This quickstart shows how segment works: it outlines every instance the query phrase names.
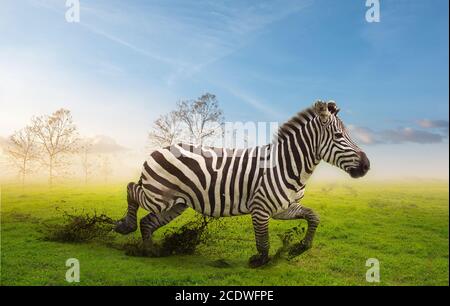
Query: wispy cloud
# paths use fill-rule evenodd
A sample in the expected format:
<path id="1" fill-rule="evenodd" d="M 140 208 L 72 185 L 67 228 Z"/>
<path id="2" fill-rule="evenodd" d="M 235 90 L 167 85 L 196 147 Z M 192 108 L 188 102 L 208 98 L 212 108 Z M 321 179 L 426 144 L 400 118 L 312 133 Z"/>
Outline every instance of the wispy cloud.
<path id="1" fill-rule="evenodd" d="M 121 45 L 130 49 L 135 52 L 139 53 L 154 60 L 156 60 L 167 64 L 174 65 L 184 65 L 184 64 L 175 60 L 171 58 L 162 56 L 158 54 L 153 53 L 132 44 L 120 38 L 99 29 L 93 26 L 83 22 L 80 22 L 80 25 L 84 27 L 93 33 L 103 37 L 111 41 Z"/>
<path id="2" fill-rule="evenodd" d="M 385 143 L 396 144 L 407 143 L 430 144 L 439 143 L 443 142 L 448 134 L 448 121 L 444 120 L 420 120 L 416 122 L 422 129 L 407 127 L 401 127 L 393 129 L 387 129 L 375 131 L 375 130 L 365 127 L 360 127 L 351 125 L 348 127 L 352 136 L 357 141 L 364 144 L 374 144 Z"/>
<path id="3" fill-rule="evenodd" d="M 251 42 L 251 38 L 256 36 L 270 25 L 300 11 L 311 4 L 313 0 L 294 1 L 290 0 L 260 1 L 252 3 L 237 3 L 229 5 L 220 1 L 210 1 L 206 0 L 192 3 L 181 1 L 172 6 L 168 7 L 165 1 L 156 1 L 151 3 L 148 10 L 143 11 L 131 4 L 126 7 L 129 14 L 115 8 L 90 4 L 86 8 L 82 3 L 82 11 L 88 15 L 83 17 L 81 24 L 92 32 L 142 55 L 169 65 L 172 71 L 165 77 L 168 85 L 173 85 L 178 80 L 191 77 L 211 65 L 229 56 Z M 120 21 L 120 27 L 108 20 Z M 140 41 L 142 45 L 131 43 L 133 39 Z M 128 39 L 124 39 L 122 35 L 127 35 Z M 89 23 L 83 22 L 87 19 Z"/>
<path id="4" fill-rule="evenodd" d="M 402 128 L 398 129 L 393 129 L 387 130 L 380 132 L 380 137 L 383 142 L 398 144 L 399 143 L 412 142 L 410 143 L 428 144 L 439 143 L 443 141 L 444 138 L 443 135 L 427 131 L 420 130 L 412 128 Z"/>
<path id="5" fill-rule="evenodd" d="M 285 119 L 286 115 L 281 112 L 268 104 L 263 102 L 262 100 L 251 95 L 235 87 L 230 87 L 222 85 L 220 86 L 238 99 L 239 99 L 261 112 L 272 117 L 275 116 L 275 119 Z M 219 86 L 221 85 L 216 84 Z"/>
<path id="6" fill-rule="evenodd" d="M 419 120 L 417 123 L 420 127 L 428 129 L 438 129 L 444 131 L 448 136 L 449 126 L 449 121 L 447 120 L 437 120 L 421 119 L 423 120 Z"/>
<path id="7" fill-rule="evenodd" d="M 314 0 L 265 0 L 254 2 L 238 2 L 231 5 L 221 1 L 202 0 L 194 2 L 174 1 L 173 5 L 168 6 L 166 1 L 154 1 L 143 4 L 117 2 L 113 1 L 114 5 L 95 1 L 87 3 L 81 2 L 81 22 L 74 25 L 110 42 L 126 49 L 151 61 L 157 62 L 156 66 L 161 72 L 159 79 L 169 87 L 175 86 L 182 81 L 199 76 L 208 67 L 226 58 L 250 44 L 271 25 L 301 11 L 312 4 Z M 235 88 L 229 92 L 261 112 L 273 114 L 277 112 L 249 94 L 245 93 L 245 89 Z M 59 1 L 51 0 L 32 0 L 42 8 L 48 9 L 63 16 L 66 9 Z M 222 82 L 219 75 L 217 83 Z M 116 63 L 118 69 L 127 67 L 121 67 Z"/>
<path id="8" fill-rule="evenodd" d="M 378 136 L 376 132 L 366 127 L 361 127 L 352 125 L 348 125 L 348 130 L 350 131 L 351 135 L 358 143 L 367 144 L 373 144 L 380 143 L 379 137 Z"/>
<path id="9" fill-rule="evenodd" d="M 177 67 L 167 78 L 167 84 L 171 85 L 182 78 L 188 78 L 200 73 L 205 68 L 233 54 L 248 44 L 268 26 L 298 12 L 311 4 L 312 0 L 295 1 L 277 0 L 275 1 L 260 1 L 249 6 L 236 5 L 232 6 L 216 1 L 198 1 L 199 7 L 184 8 L 182 12 L 170 26 L 172 32 L 178 33 L 182 45 L 185 38 L 189 36 L 189 41 L 184 44 L 187 48 L 186 53 L 188 64 L 183 67 Z M 189 32 L 188 36 L 184 35 L 183 31 Z M 194 54 L 201 56 L 188 56 Z M 208 19 L 208 24 L 204 23 Z M 190 50 L 193 46 L 194 50 Z"/>

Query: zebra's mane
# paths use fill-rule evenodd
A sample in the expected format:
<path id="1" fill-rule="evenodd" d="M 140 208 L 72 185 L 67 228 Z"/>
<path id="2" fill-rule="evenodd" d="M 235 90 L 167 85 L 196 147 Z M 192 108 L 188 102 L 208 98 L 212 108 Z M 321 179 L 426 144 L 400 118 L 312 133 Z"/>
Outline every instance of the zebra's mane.
<path id="1" fill-rule="evenodd" d="M 297 129 L 300 127 L 304 126 L 313 119 L 317 116 L 317 114 L 314 109 L 312 105 L 311 107 L 297 113 L 297 114 L 280 126 L 278 130 L 276 135 L 281 138 L 281 137 L 285 136 L 290 133 L 290 131 Z"/>

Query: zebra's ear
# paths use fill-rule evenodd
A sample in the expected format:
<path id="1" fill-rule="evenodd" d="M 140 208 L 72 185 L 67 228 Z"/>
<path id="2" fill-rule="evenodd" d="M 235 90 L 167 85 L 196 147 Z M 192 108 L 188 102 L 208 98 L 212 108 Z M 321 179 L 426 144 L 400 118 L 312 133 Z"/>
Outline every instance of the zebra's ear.
<path id="1" fill-rule="evenodd" d="M 328 100 L 327 106 L 330 113 L 336 115 L 338 114 L 340 110 L 337 106 L 336 102 L 334 100 L 330 100 L 329 102 Z"/>
<path id="2" fill-rule="evenodd" d="M 331 114 L 331 113 L 328 108 L 328 103 L 321 100 L 319 100 L 314 103 L 314 109 L 316 113 L 320 118 L 323 123 L 326 123 L 328 120 Z"/>

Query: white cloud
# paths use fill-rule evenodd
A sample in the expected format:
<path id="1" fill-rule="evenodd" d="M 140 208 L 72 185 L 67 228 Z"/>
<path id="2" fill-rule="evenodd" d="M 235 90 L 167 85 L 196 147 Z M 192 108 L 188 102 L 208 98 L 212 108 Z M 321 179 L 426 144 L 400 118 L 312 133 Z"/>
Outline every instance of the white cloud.
<path id="1" fill-rule="evenodd" d="M 410 128 L 406 127 L 406 128 L 393 129 L 382 131 L 380 134 L 380 138 L 384 141 L 390 143 L 400 143 L 409 142 L 423 144 L 439 143 L 443 141 L 443 135 L 427 131 Z"/>
<path id="2" fill-rule="evenodd" d="M 352 137 L 354 138 L 356 142 L 364 144 L 373 144 L 378 142 L 376 133 L 372 130 L 368 128 L 355 126 L 353 125 L 349 125 L 348 128 Z"/>
<path id="3" fill-rule="evenodd" d="M 447 120 L 436 120 L 422 119 L 417 122 L 420 127 L 428 129 L 436 129 L 442 131 L 447 135 L 448 135 L 449 127 L 449 121 Z"/>
<path id="4" fill-rule="evenodd" d="M 443 142 L 445 138 L 441 133 L 407 127 L 403 127 L 392 129 L 387 129 L 375 131 L 366 127 L 360 127 L 352 125 L 348 125 L 348 130 L 357 143 L 368 144 L 374 144 L 387 143 L 394 144 L 409 143 L 430 144 Z"/>

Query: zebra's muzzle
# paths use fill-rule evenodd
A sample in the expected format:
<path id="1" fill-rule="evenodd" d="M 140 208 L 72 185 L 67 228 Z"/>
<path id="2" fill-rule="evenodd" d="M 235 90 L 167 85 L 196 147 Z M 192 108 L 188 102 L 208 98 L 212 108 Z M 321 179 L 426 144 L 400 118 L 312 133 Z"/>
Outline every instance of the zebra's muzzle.
<path id="1" fill-rule="evenodd" d="M 358 151 L 359 160 L 359 164 L 357 167 L 349 168 L 348 172 L 352 178 L 359 178 L 364 176 L 370 169 L 370 162 L 367 156 L 364 152 L 360 151 L 359 153 Z"/>

